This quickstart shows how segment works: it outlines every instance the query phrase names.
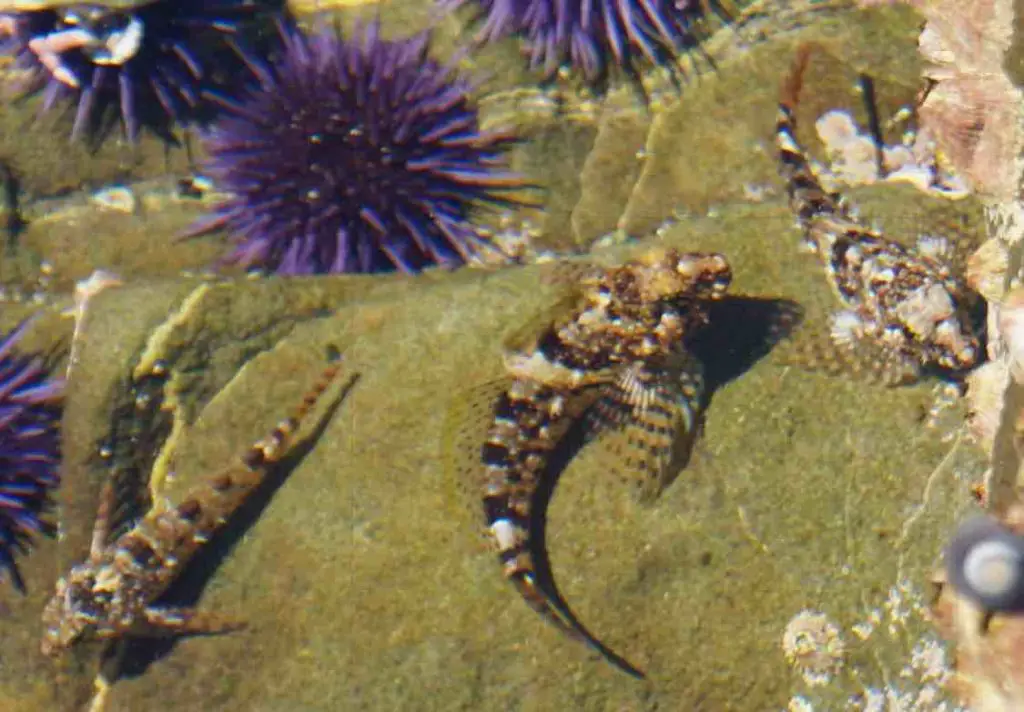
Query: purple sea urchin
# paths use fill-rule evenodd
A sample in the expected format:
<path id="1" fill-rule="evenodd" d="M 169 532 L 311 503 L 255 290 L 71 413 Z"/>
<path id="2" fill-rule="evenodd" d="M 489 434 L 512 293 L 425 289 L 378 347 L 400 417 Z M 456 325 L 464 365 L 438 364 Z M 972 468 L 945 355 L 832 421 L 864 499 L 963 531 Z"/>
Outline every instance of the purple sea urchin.
<path id="1" fill-rule="evenodd" d="M 429 36 L 425 33 L 395 42 L 380 38 L 378 21 L 356 27 L 347 40 L 336 30 L 323 28 L 307 36 L 294 27 L 280 26 L 284 51 L 269 67 L 256 67 L 261 82 L 235 99 L 221 98 L 226 114 L 210 128 L 204 145 L 210 157 L 204 171 L 229 197 L 188 233 L 197 236 L 223 227 L 239 242 L 224 262 L 294 274 L 389 271 L 395 269 L 412 272 L 433 264 L 459 265 L 473 257 L 485 241 L 466 220 L 471 204 L 516 205 L 513 193 L 525 187 L 520 177 L 501 168 L 504 150 L 514 139 L 506 132 L 481 130 L 469 92 L 472 87 L 449 66 L 441 66 L 428 57 Z"/>
<path id="2" fill-rule="evenodd" d="M 26 321 L 0 339 L 0 567 L 9 572 L 16 587 L 25 590 L 14 556 L 27 552 L 33 535 L 52 532 L 53 527 L 41 517 L 48 506 L 50 491 L 59 484 L 58 467 L 60 457 L 59 428 L 63 380 L 50 378 L 41 357 L 17 355 L 14 350 L 30 322 Z"/>
<path id="3" fill-rule="evenodd" d="M 703 24 L 711 13 L 727 20 L 731 15 L 726 3 L 715 0 L 476 0 L 480 25 L 477 42 L 488 43 L 513 35 L 521 37 L 524 43 L 524 52 L 532 69 L 540 68 L 549 79 L 564 64 L 580 70 L 589 82 L 605 79 L 612 65 L 619 67 L 631 77 L 636 79 L 641 61 L 667 66 L 674 76 L 679 72 L 677 63 L 680 56 L 700 46 L 706 34 Z M 442 9 L 452 9 L 468 4 L 471 0 L 437 0 Z"/>
<path id="4" fill-rule="evenodd" d="M 0 28 L 6 36 L 0 51 L 14 58 L 14 68 L 25 75 L 21 89 L 26 93 L 43 92 L 43 106 L 47 109 L 64 100 L 77 101 L 72 136 L 101 136 L 119 116 L 130 139 L 134 140 L 143 125 L 170 139 L 170 124 L 196 117 L 203 89 L 209 85 L 213 67 L 231 57 L 239 68 L 248 63 L 235 37 L 241 22 L 257 9 L 250 0 L 153 0 L 124 11 L 86 4 L 57 9 L 6 13 L 0 16 Z M 221 73 L 230 74 L 235 67 L 216 67 Z"/>

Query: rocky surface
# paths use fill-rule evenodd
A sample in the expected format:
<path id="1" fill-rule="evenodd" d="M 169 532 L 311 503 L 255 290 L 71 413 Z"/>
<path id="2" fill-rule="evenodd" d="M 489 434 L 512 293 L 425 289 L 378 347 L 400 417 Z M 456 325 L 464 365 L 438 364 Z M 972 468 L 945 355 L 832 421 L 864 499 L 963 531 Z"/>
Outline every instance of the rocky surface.
<path id="1" fill-rule="evenodd" d="M 173 197 L 173 173 L 137 190 L 147 208 L 134 214 L 102 211 L 82 195 L 37 209 L 14 267 L 30 275 L 33 258 L 54 264 L 51 291 L 61 291 L 99 266 L 121 272 L 128 284 L 97 296 L 84 323 L 65 422 L 67 461 L 60 497 L 63 537 L 43 544 L 26 561 L 29 597 L 1 590 L 5 648 L 0 654 L 0 701 L 6 709 L 79 708 L 92 695 L 97 649 L 86 645 L 56 668 L 38 654 L 39 612 L 59 571 L 85 554 L 99 483 L 111 472 L 172 502 L 191 483 L 228 462 L 276 422 L 317 376 L 328 347 L 338 347 L 358 380 L 308 451 L 195 565 L 170 597 L 249 620 L 244 632 L 173 643 L 131 644 L 123 674 L 104 699 L 106 710 L 557 709 L 797 709 L 869 708 L 888 697 L 926 710 L 942 701 L 943 652 L 922 618 L 929 576 L 945 533 L 965 507 L 984 467 L 963 433 L 957 408 L 934 420 L 935 384 L 893 389 L 795 366 L 801 334 L 759 359 L 748 343 L 727 338 L 757 327 L 740 319 L 715 323 L 723 344 L 706 430 L 693 463 L 655 505 L 641 508 L 606 470 L 600 445 L 586 449 L 561 478 L 549 511 L 548 539 L 555 576 L 579 616 L 603 641 L 649 672 L 647 682 L 630 681 L 542 623 L 505 582 L 479 536 L 447 453 L 487 424 L 445 417 L 499 374 L 502 338 L 563 293 L 553 265 L 401 276 L 210 282 L 174 274 L 205 269 L 223 247 L 219 237 L 174 244 L 173 235 L 203 208 Z M 816 261 L 798 250 L 792 216 L 780 197 L 771 144 L 776 88 L 800 39 L 816 37 L 832 48 L 808 79 L 805 127 L 827 108 L 862 109 L 851 87 L 859 71 L 877 75 L 883 114 L 914 99 L 916 17 L 900 8 L 803 14 L 789 4 L 724 37 L 719 72 L 694 79 L 680 99 L 647 114 L 617 92 L 601 107 L 583 100 L 556 116 L 540 91 L 515 94 L 491 74 L 487 121 L 512 121 L 527 131 L 516 164 L 550 189 L 538 249 L 578 249 L 632 238 L 727 253 L 735 272 L 734 294 L 799 301 L 810 333 L 835 305 Z M 942 202 L 905 186 L 884 185 L 851 193 L 867 214 L 911 240 L 923 227 L 922 216 L 947 212 L 977 229 L 977 204 Z M 137 412 L 133 388 L 160 360 L 169 376 L 155 386 L 162 410 Z M 55 314 L 69 299 L 47 295 L 49 315 L 34 338 L 67 334 L 71 323 Z M 827 660 L 793 632 L 792 621 L 822 622 Z M 519 62 L 513 44 L 484 52 L 477 71 Z M 643 244 L 601 250 L 596 259 L 616 260 Z M 30 307 L 4 306 L 4 323 Z M 115 434 L 111 457 L 98 457 Z"/>

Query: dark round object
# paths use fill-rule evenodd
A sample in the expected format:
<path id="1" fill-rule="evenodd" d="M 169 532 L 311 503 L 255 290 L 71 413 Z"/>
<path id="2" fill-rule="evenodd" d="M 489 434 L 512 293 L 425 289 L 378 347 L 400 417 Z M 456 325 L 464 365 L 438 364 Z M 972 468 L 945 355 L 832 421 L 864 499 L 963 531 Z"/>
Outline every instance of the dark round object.
<path id="1" fill-rule="evenodd" d="M 977 516 L 962 524 L 949 543 L 945 555 L 948 580 L 960 593 L 973 599 L 982 609 L 992 612 L 1018 612 L 1024 610 L 1024 537 L 1018 536 L 988 516 Z"/>

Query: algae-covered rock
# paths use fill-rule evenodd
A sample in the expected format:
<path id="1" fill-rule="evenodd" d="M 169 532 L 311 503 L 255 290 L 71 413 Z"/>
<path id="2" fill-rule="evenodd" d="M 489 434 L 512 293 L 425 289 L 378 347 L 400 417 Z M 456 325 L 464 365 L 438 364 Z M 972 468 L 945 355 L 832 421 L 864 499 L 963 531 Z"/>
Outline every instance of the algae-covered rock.
<path id="1" fill-rule="evenodd" d="M 705 357 L 715 377 L 703 435 L 691 464 L 654 506 L 639 506 L 612 476 L 599 442 L 583 450 L 562 475 L 548 512 L 547 536 L 554 573 L 574 611 L 604 642 L 648 672 L 647 681 L 629 680 L 539 620 L 503 579 L 494 555 L 479 543 L 479 504 L 443 455 L 454 441 L 475 455 L 488 404 L 455 408 L 494 391 L 504 338 L 565 293 L 559 265 L 402 276 L 224 281 L 141 279 L 145 274 L 166 277 L 190 259 L 152 250 L 117 255 L 118 237 L 132 220 L 130 245 L 170 238 L 190 209 L 174 204 L 158 229 L 147 215 L 118 214 L 107 245 L 76 245 L 76 227 L 94 219 L 75 213 L 51 233 L 42 222 L 29 237 L 35 251 L 66 250 L 65 281 L 119 258 L 138 279 L 95 298 L 84 326 L 67 408 L 65 484 L 60 493 L 62 540 L 33 554 L 30 595 L 4 621 L 6 647 L 0 658 L 0 701 L 10 710 L 79 707 L 92 693 L 98 646 L 84 645 L 56 669 L 38 655 L 38 614 L 59 572 L 86 555 L 101 482 L 112 476 L 128 512 L 179 498 L 188 487 L 233 461 L 288 413 L 319 374 L 328 352 L 338 350 L 354 383 L 317 433 L 193 564 L 167 598 L 247 620 L 247 629 L 220 636 L 129 644 L 104 706 L 106 710 L 681 709 L 863 708 L 893 698 L 923 711 L 942 702 L 943 651 L 923 621 L 923 595 L 941 538 L 966 505 L 981 467 L 959 427 L 940 426 L 932 383 L 897 389 L 799 369 L 791 356 L 804 331 L 766 355 L 733 338 Z M 837 307 L 815 258 L 800 253 L 792 214 L 779 196 L 771 141 L 777 86 L 798 39 L 835 40 L 832 56 L 810 73 L 806 125 L 828 107 L 852 109 L 848 82 L 876 56 L 891 71 L 880 85 L 887 111 L 913 99 L 910 22 L 898 9 L 844 15 L 829 4 L 775 37 L 750 39 L 738 30 L 716 74 L 699 77 L 673 106 L 580 114 L 551 112 L 530 124 L 513 162 L 548 188 L 546 236 L 552 246 L 577 249 L 616 228 L 682 249 L 722 251 L 734 266 L 734 294 L 799 302 L 810 328 Z M 886 184 L 851 193 L 868 220 L 901 226 L 912 240 L 937 202 Z M 515 82 L 524 76 L 514 42 L 488 49 L 472 70 L 515 65 Z M 758 324 L 723 318 L 709 328 L 741 336 Z M 176 244 L 200 265 L 216 242 Z M 641 243 L 592 256 L 608 263 L 624 258 Z M 474 423 L 447 417 L 455 410 L 477 414 Z M 487 88 L 498 90 L 508 74 L 492 75 Z"/>
<path id="2" fill-rule="evenodd" d="M 167 375 L 155 391 L 173 425 L 147 446 L 151 497 L 173 501 L 191 484 L 224 466 L 283 417 L 316 377 L 329 347 L 341 350 L 346 371 L 359 377 L 314 441 L 252 509 L 200 558 L 169 597 L 248 620 L 248 629 L 218 637 L 130 645 L 124 673 L 106 696 L 107 710 L 166 709 L 453 709 L 480 707 L 682 708 L 699 699 L 716 709 L 780 709 L 797 690 L 833 705 L 895 677 L 924 636 L 913 612 L 924 571 L 934 562 L 934 541 L 964 501 L 967 483 L 954 475 L 971 465 L 970 453 L 959 438 L 944 442 L 920 421 L 933 400 L 929 385 L 893 390 L 791 368 L 773 354 L 725 380 L 711 398 L 706 429 L 693 463 L 656 505 L 642 508 L 607 470 L 600 447 L 585 449 L 563 474 L 548 514 L 548 539 L 554 570 L 568 601 L 601 638 L 649 672 L 645 682 L 630 681 L 548 627 L 509 588 L 478 533 L 441 454 L 448 406 L 501 373 L 501 341 L 565 290 L 554 269 L 540 266 L 490 272 L 468 270 L 381 281 L 368 278 L 251 281 L 110 290 L 96 298 L 77 369 L 110 374 L 74 391 L 68 418 L 68 479 L 61 559 L 79 558 L 92 516 L 71 501 L 94 498 L 98 478 L 124 462 L 115 443 L 113 464 L 96 459 L 96 446 L 132 418 L 115 407 L 157 360 Z M 736 293 L 794 297 L 815 313 L 832 304 L 813 261 L 795 252 L 784 258 L 758 259 L 756 251 L 793 240 L 785 207 L 766 204 L 665 232 L 666 243 L 685 249 L 717 249 L 734 256 Z M 809 607 L 827 614 L 847 642 L 846 653 L 828 686 L 807 688 L 780 645 L 787 621 Z M 62 689 L 89 682 L 84 664 Z M 142 427 L 132 443 L 148 443 Z M 612 263 L 625 253 L 597 256 Z"/>

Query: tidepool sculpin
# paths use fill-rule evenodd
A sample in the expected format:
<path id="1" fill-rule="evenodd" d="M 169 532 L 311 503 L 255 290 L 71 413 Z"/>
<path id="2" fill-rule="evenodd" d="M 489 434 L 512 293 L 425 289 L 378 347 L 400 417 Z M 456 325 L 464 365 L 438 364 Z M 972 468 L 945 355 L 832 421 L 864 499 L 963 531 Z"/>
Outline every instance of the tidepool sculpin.
<path id="1" fill-rule="evenodd" d="M 189 561 L 262 482 L 272 466 L 294 451 L 301 422 L 340 372 L 340 363 L 331 363 L 291 416 L 280 422 L 268 436 L 254 444 L 235 464 L 227 466 L 188 492 L 178 506 L 153 508 L 136 525 L 108 545 L 107 540 L 113 509 L 113 487 L 104 487 L 88 560 L 72 567 L 68 574 L 58 580 L 55 593 L 43 611 L 45 630 L 41 646 L 43 654 L 57 656 L 85 638 L 112 640 L 128 636 L 179 635 L 225 631 L 239 627 L 240 623 L 192 609 L 157 605 L 156 601 L 179 576 Z"/>
<path id="2" fill-rule="evenodd" d="M 700 425 L 704 394 L 701 365 L 687 350 L 687 340 L 707 322 L 707 303 L 722 297 L 731 280 L 731 269 L 722 255 L 659 250 L 618 267 L 587 267 L 555 317 L 533 329 L 529 338 L 507 347 L 503 364 L 510 380 L 491 404 L 491 424 L 476 467 L 488 536 L 496 547 L 505 574 L 532 608 L 570 636 L 589 645 L 622 670 L 642 678 L 641 672 L 601 644 L 577 621 L 545 572 L 538 570 L 538 557 L 547 558 L 535 536 L 538 489 L 556 475 L 553 460 L 579 426 L 584 440 L 607 432 L 624 444 L 619 460 L 644 499 L 656 496 L 686 464 Z"/>
<path id="3" fill-rule="evenodd" d="M 776 130 L 780 175 L 785 179 L 791 207 L 797 217 L 807 245 L 822 260 L 828 280 L 844 308 L 833 316 L 830 335 L 834 345 L 854 359 L 868 363 L 891 384 L 916 380 L 924 369 L 937 369 L 951 374 L 975 367 L 982 354 L 971 311 L 975 298 L 965 283 L 951 268 L 943 239 L 924 236 L 915 248 L 907 247 L 860 223 L 852 216 L 840 196 L 823 188 L 796 137 L 795 113 L 804 74 L 813 45 L 804 45 L 798 52 L 791 73 L 782 86 Z"/>

